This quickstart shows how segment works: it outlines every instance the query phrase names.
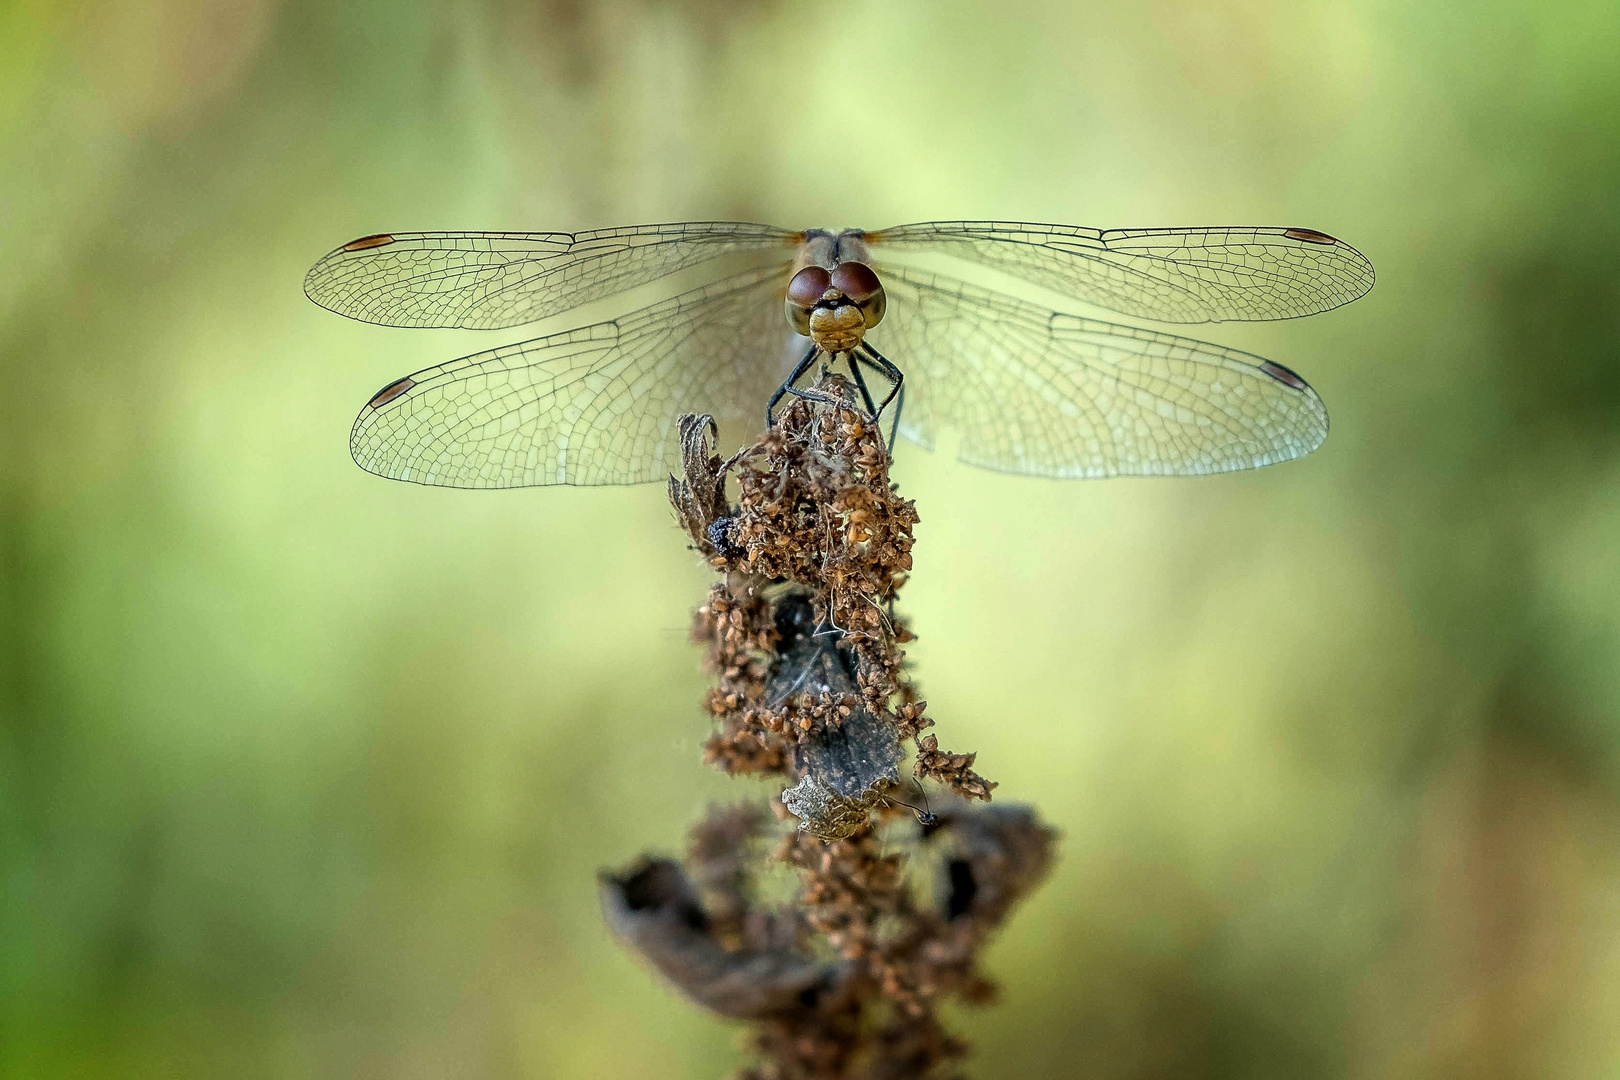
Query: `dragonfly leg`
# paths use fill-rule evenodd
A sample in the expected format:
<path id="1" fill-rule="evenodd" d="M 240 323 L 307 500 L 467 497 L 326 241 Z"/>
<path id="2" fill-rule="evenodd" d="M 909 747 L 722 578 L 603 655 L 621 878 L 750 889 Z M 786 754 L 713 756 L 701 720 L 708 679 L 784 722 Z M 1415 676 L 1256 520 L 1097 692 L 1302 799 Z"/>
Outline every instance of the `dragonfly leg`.
<path id="1" fill-rule="evenodd" d="M 892 416 L 890 433 L 886 445 L 892 449 L 897 439 L 899 421 L 903 408 L 905 397 L 903 382 L 885 401 L 886 404 L 892 397 L 894 401 L 894 412 Z M 858 359 L 860 363 L 868 365 L 887 379 L 890 378 L 889 372 L 867 357 L 852 354 L 852 359 Z M 868 404 L 872 409 L 874 418 L 881 416 L 882 406 L 873 406 L 869 397 Z"/>
<path id="2" fill-rule="evenodd" d="M 805 373 L 818 354 L 818 346 L 812 344 L 804 356 L 791 373 L 777 389 L 771 397 L 767 405 L 765 420 L 767 428 L 772 424 L 774 408 L 781 398 L 788 393 L 793 393 L 797 396 L 804 395 L 794 387 L 794 383 Z"/>
<path id="3" fill-rule="evenodd" d="M 845 400 L 840 398 L 811 389 L 801 389 L 797 387 L 788 387 L 786 393 L 803 400 L 815 402 L 830 406 L 841 406 Z"/>
<path id="4" fill-rule="evenodd" d="M 895 403 L 894 412 L 892 417 L 890 434 L 888 445 L 892 451 L 898 436 L 898 430 L 903 409 L 905 397 L 904 385 L 902 384 L 897 393 Z"/>
<path id="5" fill-rule="evenodd" d="M 861 372 L 860 359 L 854 351 L 845 355 L 850 370 L 855 382 L 859 389 L 867 410 L 875 421 L 878 416 L 878 411 Z"/>
<path id="6" fill-rule="evenodd" d="M 871 355 L 861 357 L 862 361 L 871 365 L 891 382 L 893 388 L 878 407 L 875 415 L 879 415 L 892 401 L 895 405 L 888 445 L 892 450 L 898 436 L 898 430 L 905 398 L 903 372 L 864 341 L 860 347 Z"/>
<path id="7" fill-rule="evenodd" d="M 869 360 L 875 364 L 892 384 L 891 391 L 878 406 L 879 413 L 902 391 L 904 382 L 903 372 L 868 343 L 862 341 L 860 348 L 865 351 Z"/>

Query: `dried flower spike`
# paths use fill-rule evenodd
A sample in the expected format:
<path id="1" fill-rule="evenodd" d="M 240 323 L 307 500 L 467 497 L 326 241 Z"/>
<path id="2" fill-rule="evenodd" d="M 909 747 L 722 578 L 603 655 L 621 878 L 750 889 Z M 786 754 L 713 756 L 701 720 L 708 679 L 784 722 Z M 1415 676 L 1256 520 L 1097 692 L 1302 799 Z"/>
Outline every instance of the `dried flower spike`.
<path id="1" fill-rule="evenodd" d="M 911 638 L 892 605 L 910 570 L 915 509 L 888 481 L 889 454 L 874 419 L 858 408 L 849 382 L 825 372 L 805 398 L 794 401 L 759 441 L 726 461 L 711 451 L 714 423 L 707 417 L 680 418 L 684 478 L 670 477 L 670 502 L 694 545 L 723 576 L 693 619 L 693 635 L 715 680 L 704 706 L 717 725 L 704 747 L 704 760 L 730 773 L 776 776 L 783 786 L 776 817 L 791 815 L 799 826 L 781 837 L 774 857 L 800 872 L 799 896 L 785 906 L 762 901 L 756 880 L 765 860 L 759 841 L 780 831 L 772 816 L 749 806 L 716 807 L 692 830 L 688 866 L 645 856 L 625 871 L 601 875 L 602 904 L 609 927 L 686 996 L 719 1015 L 750 1022 L 757 1063 L 738 1075 L 745 1080 L 937 1080 L 969 1048 L 943 1030 L 937 1007 L 947 998 L 983 1005 L 995 988 L 977 967 L 978 952 L 1015 903 L 1039 882 L 1049 864 L 1055 834 L 1022 806 L 974 807 L 996 787 L 973 770 L 976 756 L 940 750 L 925 703 L 905 675 L 901 644 Z M 900 826 L 906 805 L 896 794 L 906 743 L 916 744 L 913 774 L 944 785 L 958 797 L 910 826 Z M 936 881 L 919 891 L 905 867 L 912 856 L 926 853 Z M 733 473 L 740 495 L 734 507 L 725 494 Z"/>

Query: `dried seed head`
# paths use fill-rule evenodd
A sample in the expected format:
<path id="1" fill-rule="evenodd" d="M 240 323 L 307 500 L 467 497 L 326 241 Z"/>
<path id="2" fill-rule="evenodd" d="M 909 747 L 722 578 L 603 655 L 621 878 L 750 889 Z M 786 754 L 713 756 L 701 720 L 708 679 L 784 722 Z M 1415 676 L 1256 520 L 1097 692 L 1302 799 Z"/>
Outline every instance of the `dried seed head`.
<path id="1" fill-rule="evenodd" d="M 889 451 L 845 379 L 824 373 L 807 400 L 794 400 L 757 443 L 725 462 L 711 452 L 712 420 L 682 419 L 683 479 L 670 478 L 671 501 L 695 545 L 724 576 L 695 615 L 691 632 L 715 678 L 704 704 L 716 727 L 704 746 L 704 761 L 728 772 L 776 775 L 786 786 L 772 816 L 740 807 L 715 810 L 692 831 L 689 880 L 674 864 L 652 862 L 604 880 L 604 908 L 615 930 L 690 996 L 722 1014 L 752 1018 L 760 1067 L 739 1074 L 752 1080 L 832 1080 L 857 1074 L 892 1078 L 932 1076 L 966 1051 L 938 1022 L 940 1000 L 988 1001 L 994 988 L 977 970 L 978 950 L 1015 901 L 1033 887 L 1048 862 L 1052 836 L 1026 810 L 973 806 L 965 801 L 919 810 L 909 844 L 938 852 L 943 881 L 920 897 L 903 871 L 911 846 L 891 843 L 905 805 L 897 796 L 903 743 L 916 742 L 915 776 L 934 778 L 964 800 L 988 800 L 994 785 L 973 771 L 975 756 L 941 751 L 899 646 L 913 637 L 892 604 L 910 569 L 915 509 L 888 481 Z M 776 857 L 800 871 L 800 894 L 787 909 L 761 903 L 754 885 L 759 837 L 791 820 L 799 826 L 782 837 Z M 818 933 L 837 954 L 836 962 L 813 961 L 807 938 Z M 729 505 L 725 485 L 735 474 L 739 502 Z M 877 998 L 891 1006 L 874 1016 Z"/>

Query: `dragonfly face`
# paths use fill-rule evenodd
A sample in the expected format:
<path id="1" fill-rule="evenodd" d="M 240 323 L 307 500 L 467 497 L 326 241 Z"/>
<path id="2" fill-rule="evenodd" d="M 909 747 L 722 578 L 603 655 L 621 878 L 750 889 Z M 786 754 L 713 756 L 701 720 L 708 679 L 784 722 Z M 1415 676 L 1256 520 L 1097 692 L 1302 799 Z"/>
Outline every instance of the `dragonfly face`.
<path id="1" fill-rule="evenodd" d="M 815 345 L 829 354 L 852 353 L 861 343 L 866 330 L 879 324 L 886 309 L 886 295 L 875 271 L 863 260 L 869 257 L 861 230 L 848 230 L 836 235 L 813 229 L 801 247 L 787 289 L 785 308 L 789 324 L 795 332 L 812 340 Z"/>
<path id="2" fill-rule="evenodd" d="M 961 460 L 1000 471 L 1054 477 L 1203 474 L 1256 467 L 1308 454 L 1327 437 L 1327 411 L 1307 381 L 1282 364 L 1190 338 L 1069 313 L 1063 306 L 1079 302 L 1150 320 L 1181 323 L 1294 318 L 1329 310 L 1362 296 L 1374 284 L 1372 265 L 1353 247 L 1313 228 L 1271 227 L 1100 230 L 1076 226 L 964 221 L 833 232 L 733 222 L 692 222 L 567 233 L 383 233 L 353 241 L 324 256 L 306 276 L 305 291 L 316 303 L 347 316 L 383 325 L 488 329 L 532 323 L 682 272 L 707 271 L 708 283 L 613 319 L 506 345 L 395 379 L 368 400 L 351 431 L 351 452 L 364 468 L 384 476 L 434 485 L 487 488 L 656 481 L 679 466 L 678 416 L 698 412 L 754 425 L 796 358 L 801 375 L 817 357 L 879 372 L 893 385 L 897 433 L 930 449 L 944 428 L 957 431 Z M 935 256 L 969 261 L 1060 298 L 1057 303 L 980 287 L 914 261 Z"/>

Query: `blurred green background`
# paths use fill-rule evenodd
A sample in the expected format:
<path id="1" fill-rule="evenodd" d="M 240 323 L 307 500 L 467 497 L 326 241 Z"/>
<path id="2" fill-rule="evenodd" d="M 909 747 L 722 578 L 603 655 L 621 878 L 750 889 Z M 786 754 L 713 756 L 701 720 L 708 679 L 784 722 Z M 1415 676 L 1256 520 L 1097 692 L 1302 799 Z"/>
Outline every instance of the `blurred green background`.
<path id="1" fill-rule="evenodd" d="M 1297 367 L 1323 394 L 1335 431 L 1313 457 L 1253 473 L 1198 480 L 1058 483 L 1000 477 L 903 449 L 896 476 L 920 505 L 911 657 L 946 746 L 977 750 L 1002 799 L 1034 801 L 1064 833 L 1061 864 L 988 955 L 1006 990 L 997 1009 L 960 1015 L 983 1077 L 1592 1078 L 1620 1075 L 1620 13 L 1613 1 L 1243 0 L 748 3 L 743 0 L 505 0 L 452 4 L 254 0 L 10 1 L 0 16 L 0 1066 L 5 1077 L 718 1077 L 736 1060 L 734 1031 L 673 997 L 607 937 L 595 909 L 594 870 L 675 847 L 706 799 L 765 793 L 700 766 L 702 677 L 684 628 L 707 583 L 657 488 L 464 493 L 385 483 L 351 464 L 344 441 L 358 406 L 395 375 L 528 333 L 405 332 L 353 324 L 310 305 L 299 288 L 308 264 L 346 238 L 387 229 L 566 229 L 707 217 L 840 227 L 966 216 L 1114 225 L 1302 224 L 1346 237 L 1378 266 L 1379 286 L 1354 306 L 1300 322 L 1190 330 Z"/>

